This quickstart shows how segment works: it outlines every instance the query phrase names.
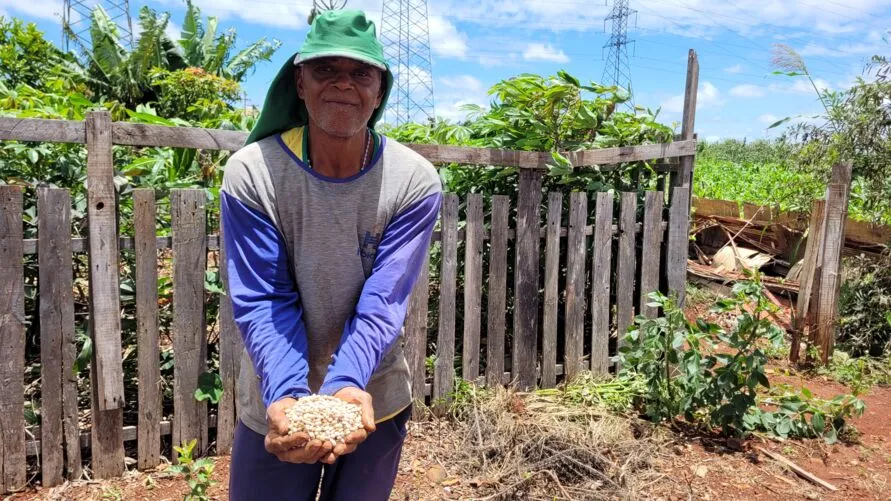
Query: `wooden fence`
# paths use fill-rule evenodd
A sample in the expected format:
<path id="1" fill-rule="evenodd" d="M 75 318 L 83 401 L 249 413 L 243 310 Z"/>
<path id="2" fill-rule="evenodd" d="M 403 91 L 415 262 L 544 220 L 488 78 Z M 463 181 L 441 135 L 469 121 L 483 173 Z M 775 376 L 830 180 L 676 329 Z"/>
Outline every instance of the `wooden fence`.
<path id="1" fill-rule="evenodd" d="M 204 279 L 209 253 L 222 252 L 220 235 L 206 235 L 207 200 L 203 190 L 174 190 L 170 198 L 172 237 L 155 235 L 156 201 L 154 191 L 141 189 L 133 192 L 134 235 L 119 235 L 111 145 L 156 146 L 236 151 L 243 143 L 246 133 L 113 122 L 106 112 L 93 112 L 83 121 L 0 118 L 0 140 L 37 141 L 86 144 L 88 159 L 88 238 L 72 238 L 70 231 L 70 194 L 62 189 L 38 188 L 38 240 L 23 239 L 23 191 L 17 186 L 0 186 L 0 394 L 0 493 L 25 487 L 28 457 L 38 458 L 42 485 L 49 486 L 83 475 L 82 451 L 89 451 L 92 478 L 118 477 L 125 470 L 125 442 L 135 441 L 138 468 L 150 468 L 160 463 L 162 436 L 170 435 L 174 445 L 196 437 L 201 451 L 208 450 L 213 428 L 216 453 L 229 453 L 236 421 L 234 391 L 242 347 L 228 301 L 222 295 L 219 307 L 219 372 L 225 390 L 214 414 L 192 396 L 208 363 Z M 406 322 L 406 349 L 416 397 L 448 398 L 455 380 L 456 332 L 461 328 L 461 378 L 495 384 L 511 381 L 522 388 L 555 385 L 561 375 L 572 375 L 583 369 L 607 372 L 610 333 L 627 329 L 636 313 L 655 315 L 644 298 L 651 290 L 664 289 L 684 298 L 692 171 L 695 153 L 694 122 L 699 65 L 693 50 L 689 58 L 682 133 L 673 143 L 574 152 L 568 155 L 575 167 L 598 165 L 603 171 L 625 162 L 679 159 L 666 165 L 664 191 L 647 192 L 639 208 L 637 193 L 599 194 L 590 202 L 585 193 L 570 193 L 568 227 L 561 226 L 563 194 L 548 193 L 546 224 L 540 222 L 543 177 L 551 156 L 547 153 L 423 145 L 409 145 L 432 162 L 513 167 L 520 169 L 515 228 L 509 228 L 510 197 L 494 195 L 490 220 L 484 222 L 482 197 L 467 195 L 464 227 L 459 231 L 459 198 L 446 193 L 435 239 L 440 250 L 437 326 L 428 326 L 430 298 L 427 266 L 413 293 Z M 39 272 L 41 427 L 27 430 L 23 416 L 25 329 L 23 256 L 37 253 Z M 91 405 L 89 430 L 81 430 L 77 402 L 72 261 L 79 251 L 88 254 L 90 330 L 94 353 L 90 368 Z M 136 425 L 123 426 L 125 400 L 121 348 L 120 258 L 124 248 L 135 253 L 138 388 Z M 173 416 L 166 422 L 161 417 L 158 299 L 158 249 L 172 251 L 174 380 Z M 463 325 L 457 326 L 459 241 L 464 241 Z M 431 379 L 424 378 L 428 327 L 436 330 L 435 368 Z M 515 252 L 513 288 L 508 290 L 508 249 Z M 506 304 L 512 298 L 512 325 L 507 325 Z M 481 337 L 483 300 L 486 304 L 485 338 Z M 564 278 L 559 255 L 563 245 L 566 257 Z M 563 295 L 563 323 L 559 309 Z"/>

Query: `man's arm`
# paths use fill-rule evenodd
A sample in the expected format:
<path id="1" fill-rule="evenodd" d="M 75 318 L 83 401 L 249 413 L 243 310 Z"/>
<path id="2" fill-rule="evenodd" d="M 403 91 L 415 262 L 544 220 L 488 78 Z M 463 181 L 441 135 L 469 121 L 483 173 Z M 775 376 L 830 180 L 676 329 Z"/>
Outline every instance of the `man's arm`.
<path id="1" fill-rule="evenodd" d="M 241 332 L 246 347 L 261 382 L 262 397 L 266 407 L 285 397 L 299 398 L 310 394 L 308 383 L 308 344 L 297 290 L 289 266 L 286 247 L 280 233 L 269 216 L 260 209 L 241 200 L 236 196 L 221 190 L 221 218 L 225 227 L 224 238 L 227 253 L 228 291 L 232 302 L 235 321 Z"/>
<path id="2" fill-rule="evenodd" d="M 408 300 L 427 253 L 432 232 L 441 205 L 441 193 L 437 191 L 407 207 L 390 222 L 383 235 L 378 248 L 372 273 L 366 281 L 353 316 L 346 325 L 340 344 L 320 390 L 321 394 L 332 395 L 344 387 L 355 387 L 364 390 L 376 367 L 398 338 L 405 318 Z"/>

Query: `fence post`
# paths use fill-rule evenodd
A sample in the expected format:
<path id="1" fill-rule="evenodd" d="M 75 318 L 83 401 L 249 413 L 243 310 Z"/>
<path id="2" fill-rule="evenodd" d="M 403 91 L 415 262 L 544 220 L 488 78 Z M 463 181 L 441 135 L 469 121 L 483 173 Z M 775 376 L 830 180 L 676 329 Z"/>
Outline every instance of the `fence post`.
<path id="1" fill-rule="evenodd" d="M 811 325 L 813 324 L 812 291 L 816 281 L 815 278 L 822 239 L 822 235 L 825 206 L 825 200 L 813 200 L 805 253 L 803 259 L 803 266 L 799 281 L 800 287 L 797 303 L 795 321 L 793 326 L 792 339 L 790 350 L 790 361 L 798 363 L 800 356 L 800 342 L 803 334 L 811 338 Z"/>
<path id="2" fill-rule="evenodd" d="M 609 366 L 610 306 L 610 299 L 612 268 L 612 228 L 614 199 L 612 194 L 608 192 L 598 192 L 596 199 L 595 221 L 591 273 L 591 317 L 592 323 L 591 346 L 591 371 L 597 374 L 607 374 Z"/>
<path id="3" fill-rule="evenodd" d="M 173 443 L 177 445 L 197 438 L 197 450 L 204 453 L 207 442 L 208 425 L 206 401 L 196 401 L 195 395 L 200 375 L 206 370 L 206 330 L 204 308 L 206 256 L 206 195 L 202 189 L 179 189 L 171 192 L 170 198 L 174 264 L 173 273 L 173 305 L 174 313 L 172 327 L 174 347 L 174 415 L 172 431 Z"/>
<path id="4" fill-rule="evenodd" d="M 511 366 L 512 370 L 512 378 L 520 391 L 530 390 L 536 383 L 536 363 L 539 308 L 540 211 L 543 171 L 536 169 L 521 169 L 519 173 L 519 189 L 517 213 L 515 279 L 515 300 L 514 325 Z"/>
<path id="5" fill-rule="evenodd" d="M 664 197 L 662 192 L 647 191 L 645 197 L 645 206 L 643 228 L 641 262 L 641 274 L 639 290 L 639 310 L 641 314 L 649 318 L 654 318 L 658 313 L 658 309 L 646 305 L 649 301 L 648 295 L 659 289 L 659 274 L 661 261 L 660 256 L 662 238 L 664 234 L 662 230 L 662 220 Z"/>
<path id="6" fill-rule="evenodd" d="M 826 193 L 825 215 L 823 223 L 822 248 L 818 288 L 814 290 L 817 303 L 815 344 L 821 348 L 822 364 L 828 364 L 834 348 L 839 295 L 841 280 L 841 261 L 844 244 L 844 234 L 851 186 L 852 164 L 848 162 L 833 166 L 831 180 Z"/>
<path id="7" fill-rule="evenodd" d="M 39 188 L 38 195 L 38 271 L 40 332 L 41 382 L 41 477 L 43 486 L 50 487 L 62 483 L 65 466 L 65 454 L 69 454 L 68 463 L 70 472 L 80 468 L 79 432 L 77 433 L 76 382 L 71 374 L 71 366 L 66 367 L 65 360 L 64 351 L 74 351 L 75 343 L 71 236 L 70 223 L 71 202 L 68 191 L 63 189 Z M 72 404 L 74 423 L 70 422 Z"/>
<path id="8" fill-rule="evenodd" d="M 244 352 L 241 334 L 234 320 L 233 306 L 228 291 L 228 273 L 225 243 L 225 228 L 221 218 L 219 233 L 220 250 L 219 255 L 220 277 L 225 294 L 219 296 L 219 307 L 218 311 L 220 331 L 219 339 L 220 353 L 220 375 L 223 387 L 223 394 L 219 403 L 216 433 L 217 454 L 229 454 L 233 443 L 237 417 L 235 393 L 240 369 L 240 363 Z"/>
<path id="9" fill-rule="evenodd" d="M 454 364 L 456 315 L 455 311 L 457 270 L 457 230 L 458 196 L 452 193 L 444 194 L 441 210 L 441 256 L 439 320 L 439 328 L 437 340 L 437 356 L 435 362 L 434 384 L 432 391 L 432 402 L 437 409 L 442 409 L 441 404 L 448 399 L 453 387 L 455 373 Z"/>
<path id="10" fill-rule="evenodd" d="M 690 199 L 692 192 L 692 180 L 695 155 L 680 157 L 678 171 L 673 178 L 672 183 L 670 224 L 666 256 L 666 271 L 669 293 L 676 295 L 679 308 L 684 305 L 685 295 L 686 274 L 690 212 Z M 681 140 L 692 140 L 695 136 L 695 116 L 698 90 L 699 72 L 698 55 L 691 49 L 688 56 L 688 62 L 681 135 Z"/>
<path id="11" fill-rule="evenodd" d="M 23 412 L 24 404 L 25 315 L 24 305 L 23 228 L 23 196 L 20 186 L 0 186 L 0 351 L 4 360 L 0 365 L 0 440 L 0 494 L 26 487 L 25 425 Z"/>
<path id="12" fill-rule="evenodd" d="M 405 353 L 411 377 L 412 399 L 420 403 L 425 401 L 427 331 L 429 304 L 429 248 L 428 248 L 415 286 L 410 297 L 408 311 L 405 324 Z M 413 413 L 418 419 L 422 414 L 420 407 L 415 407 Z"/>
<path id="13" fill-rule="evenodd" d="M 486 366 L 487 384 L 493 386 L 502 384 L 504 369 L 504 345 L 506 321 L 506 299 L 507 255 L 510 200 L 508 196 L 495 194 L 492 198 L 491 228 L 487 308 L 488 321 L 487 326 L 487 362 Z"/>
<path id="14" fill-rule="evenodd" d="M 136 315 L 137 319 L 138 395 L 138 433 L 137 452 L 138 468 L 143 469 L 153 468 L 158 465 L 160 458 L 160 426 L 161 414 L 159 342 L 158 279 L 158 258 L 156 232 L 156 202 L 154 189 L 138 189 L 133 192 Z"/>
<path id="15" fill-rule="evenodd" d="M 620 199 L 620 214 L 618 224 L 619 233 L 618 252 L 616 270 L 616 306 L 617 350 L 624 345 L 624 339 L 628 329 L 634 322 L 634 300 L 636 265 L 636 226 L 637 192 L 622 192 Z M 620 368 L 618 362 L 616 366 L 617 372 Z"/>
<path id="16" fill-rule="evenodd" d="M 564 370 L 565 380 L 569 381 L 577 375 L 584 367 L 583 357 L 584 349 L 584 332 L 586 279 L 585 281 L 586 257 L 587 196 L 587 192 L 571 192 L 570 197 L 570 205 L 569 226 L 567 238 L 567 264 L 565 312 L 565 343 Z"/>
<path id="17" fill-rule="evenodd" d="M 465 265 L 464 288 L 464 341 L 462 347 L 462 372 L 464 380 L 476 382 L 479 376 L 481 313 L 482 263 L 483 219 L 483 202 L 482 195 L 477 193 L 469 193 L 467 197 L 465 235 Z"/>
<path id="18" fill-rule="evenodd" d="M 123 423 L 123 377 L 121 349 L 120 292 L 118 234 L 116 190 L 113 180 L 112 129 L 110 112 L 105 111 L 89 112 L 86 121 L 88 180 L 89 265 L 90 328 L 93 345 L 93 356 L 90 375 L 92 384 L 91 456 L 95 479 L 118 477 L 124 470 Z"/>
<path id="19" fill-rule="evenodd" d="M 557 337 L 558 327 L 559 285 L 560 263 L 560 238 L 562 218 L 563 195 L 559 192 L 549 192 L 548 197 L 548 207 L 546 229 L 544 287 L 544 297 L 542 317 L 542 359 L 541 380 L 540 384 L 542 388 L 550 388 L 556 386 Z M 564 373 L 566 365 L 564 362 Z"/>

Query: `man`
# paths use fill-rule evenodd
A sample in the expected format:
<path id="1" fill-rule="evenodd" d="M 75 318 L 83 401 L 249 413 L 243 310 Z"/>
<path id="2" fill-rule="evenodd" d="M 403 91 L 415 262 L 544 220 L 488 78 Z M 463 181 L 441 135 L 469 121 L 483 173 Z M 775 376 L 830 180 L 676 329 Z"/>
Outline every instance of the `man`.
<path id="1" fill-rule="evenodd" d="M 225 233 L 229 294 L 246 349 L 237 386 L 239 420 L 232 452 L 229 493 L 232 500 L 316 500 L 377 500 L 388 499 L 396 475 L 412 399 L 408 368 L 402 349 L 402 331 L 409 295 L 421 268 L 440 206 L 442 185 L 433 166 L 411 150 L 374 131 L 394 82 L 372 23 L 359 11 L 326 11 L 315 18 L 301 50 L 286 62 L 271 86 L 260 117 L 245 145 L 227 162 L 221 194 L 221 210 Z M 361 406 L 363 429 L 348 436 L 344 444 L 321 443 L 301 433 L 288 435 L 285 409 L 309 394 L 330 395 Z"/>

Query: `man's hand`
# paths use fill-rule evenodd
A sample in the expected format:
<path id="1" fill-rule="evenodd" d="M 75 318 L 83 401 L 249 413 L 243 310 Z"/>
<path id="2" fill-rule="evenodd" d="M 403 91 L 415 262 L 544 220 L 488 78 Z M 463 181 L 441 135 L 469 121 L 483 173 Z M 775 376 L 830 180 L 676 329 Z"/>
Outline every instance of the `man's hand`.
<path id="1" fill-rule="evenodd" d="M 361 409 L 362 424 L 363 428 L 352 432 L 344 438 L 344 442 L 336 445 L 331 452 L 327 453 L 322 459 L 323 463 L 331 464 L 339 457 L 351 453 L 375 430 L 374 413 L 371 395 L 355 387 L 345 387 L 334 394 L 333 396 L 349 403 L 359 405 Z"/>
<path id="2" fill-rule="evenodd" d="M 308 434 L 301 432 L 288 434 L 289 421 L 285 413 L 287 409 L 296 403 L 295 399 L 287 397 L 272 403 L 267 409 L 267 417 L 268 431 L 264 441 L 266 450 L 277 457 L 281 461 L 293 463 L 301 463 L 310 464 L 315 463 L 328 456 L 332 450 L 332 445 L 328 442 L 323 442 L 319 440 L 311 440 Z"/>

